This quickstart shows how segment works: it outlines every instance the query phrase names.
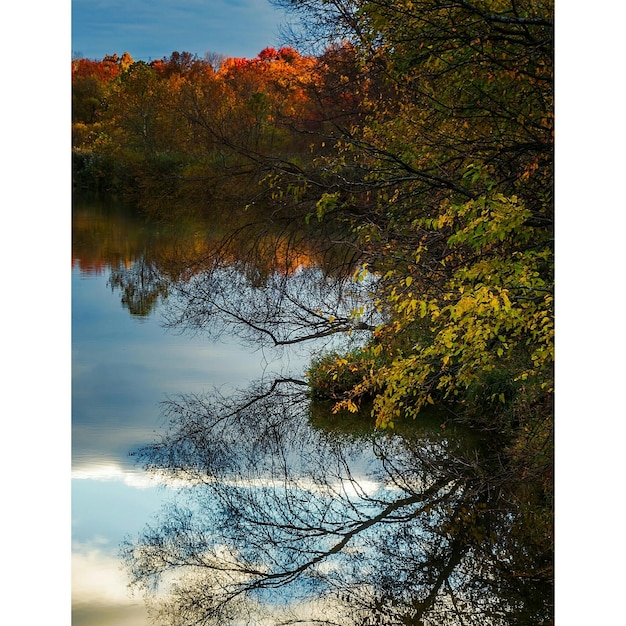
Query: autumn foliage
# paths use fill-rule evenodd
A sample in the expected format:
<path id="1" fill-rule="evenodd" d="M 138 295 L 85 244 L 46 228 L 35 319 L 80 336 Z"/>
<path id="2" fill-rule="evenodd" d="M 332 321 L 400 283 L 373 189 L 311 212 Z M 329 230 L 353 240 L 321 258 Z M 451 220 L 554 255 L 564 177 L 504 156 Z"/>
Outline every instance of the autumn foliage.
<path id="1" fill-rule="evenodd" d="M 81 59 L 72 62 L 74 175 L 76 185 L 113 190 L 124 194 L 147 206 L 153 196 L 154 177 L 170 181 L 159 189 L 171 200 L 178 194 L 211 198 L 220 191 L 229 196 L 228 184 L 219 189 L 224 174 L 243 177 L 247 184 L 254 184 L 267 173 L 267 168 L 259 168 L 257 153 L 281 155 L 309 149 L 294 129 L 304 120 L 313 120 L 316 115 L 310 93 L 311 85 L 316 79 L 319 61 L 287 46 L 279 49 L 265 48 L 255 59 L 231 58 L 209 55 L 204 60 L 185 52 L 147 63 L 132 61 L 128 54 L 107 56 L 100 61 Z M 193 182 L 202 179 L 202 189 Z"/>

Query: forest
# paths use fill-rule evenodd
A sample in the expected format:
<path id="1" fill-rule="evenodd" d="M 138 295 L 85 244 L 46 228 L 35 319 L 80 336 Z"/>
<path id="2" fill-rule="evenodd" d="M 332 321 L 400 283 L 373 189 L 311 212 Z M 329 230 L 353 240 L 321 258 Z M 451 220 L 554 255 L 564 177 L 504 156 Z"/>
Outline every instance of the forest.
<path id="1" fill-rule="evenodd" d="M 115 53 L 100 60 L 72 59 L 72 157 L 74 190 L 114 195 L 134 205 L 151 218 L 165 221 L 227 209 L 235 222 L 255 213 L 351 251 L 340 265 L 352 285 L 371 288 L 372 310 L 319 307 L 302 338 L 367 331 L 369 339 L 347 351 L 330 352 L 312 360 L 307 379 L 309 397 L 326 404 L 334 415 L 373 421 L 378 429 L 396 429 L 435 408 L 443 410 L 442 429 L 458 423 L 497 438 L 499 479 L 520 509 L 513 536 L 531 527 L 533 548 L 542 568 L 510 575 L 549 583 L 552 579 L 554 343 L 554 93 L 554 9 L 552 0 L 275 0 L 294 15 L 293 45 L 264 49 L 253 59 L 176 52 L 148 63 Z M 206 313 L 187 309 L 182 314 L 202 327 Z M 520 623 L 550 623 L 543 613 Z M 293 339 L 265 333 L 276 344 Z"/>

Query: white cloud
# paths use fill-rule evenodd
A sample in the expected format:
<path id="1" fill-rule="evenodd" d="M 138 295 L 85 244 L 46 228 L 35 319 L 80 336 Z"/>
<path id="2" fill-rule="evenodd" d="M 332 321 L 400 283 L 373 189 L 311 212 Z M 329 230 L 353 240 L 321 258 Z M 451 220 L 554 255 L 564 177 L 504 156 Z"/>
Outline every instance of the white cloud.
<path id="1" fill-rule="evenodd" d="M 157 482 L 154 478 L 146 473 L 125 469 L 120 465 L 111 462 L 107 464 L 100 463 L 91 465 L 88 464 L 82 465 L 72 470 L 72 479 L 83 480 L 108 481 L 118 481 L 135 488 L 148 488 L 156 486 Z"/>
<path id="2" fill-rule="evenodd" d="M 135 605 L 143 603 L 141 598 L 132 597 L 128 588 L 128 581 L 120 566 L 120 560 L 114 555 L 108 554 L 98 546 L 105 541 L 96 539 L 93 543 L 75 545 L 72 554 L 72 604 L 98 604 Z"/>

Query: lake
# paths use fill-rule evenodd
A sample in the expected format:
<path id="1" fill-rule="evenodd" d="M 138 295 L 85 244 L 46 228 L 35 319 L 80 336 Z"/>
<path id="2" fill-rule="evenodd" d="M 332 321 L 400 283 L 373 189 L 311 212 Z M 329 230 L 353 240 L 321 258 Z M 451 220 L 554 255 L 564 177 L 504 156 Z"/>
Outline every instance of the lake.
<path id="1" fill-rule="evenodd" d="M 128 453 L 152 440 L 159 427 L 159 405 L 169 394 L 204 391 L 212 386 L 237 386 L 258 375 L 262 368 L 261 358 L 231 343 L 213 343 L 200 336 L 191 337 L 167 332 L 161 326 L 158 301 L 151 312 L 135 315 L 124 302 L 122 290 L 111 285 L 112 276 L 117 272 L 136 267 L 159 246 L 176 243 L 179 233 L 162 236 L 157 225 L 149 225 L 140 217 L 117 206 L 94 202 L 75 205 L 73 213 L 72 303 L 72 458 L 73 618 L 75 624 L 145 624 L 143 602 L 128 598 L 126 579 L 119 568 L 119 544 L 126 534 L 139 530 L 167 497 L 162 488 L 134 463 Z"/>
<path id="2" fill-rule="evenodd" d="M 249 230 L 220 216 L 217 222 L 187 219 L 171 224 L 149 221 L 119 204 L 77 199 L 73 208 L 72 298 L 72 609 L 74 625 L 144 625 L 149 622 L 144 593 L 156 624 L 258 624 L 546 624 L 550 622 L 551 591 L 540 520 L 528 526 L 536 512 L 523 507 L 498 464 L 501 443 L 451 425 L 435 410 L 418 423 L 399 424 L 394 432 L 378 432 L 366 416 L 332 415 L 329 405 L 309 402 L 305 373 L 311 358 L 337 346 L 335 338 L 317 330 L 330 314 L 348 320 L 353 309 L 367 306 L 368 285 L 349 280 L 350 262 L 323 251 L 298 232 Z M 338 344 L 359 345 L 358 332 Z M 228 229 L 237 230 L 241 236 L 225 240 Z M 375 324 L 374 310 L 364 318 Z"/>

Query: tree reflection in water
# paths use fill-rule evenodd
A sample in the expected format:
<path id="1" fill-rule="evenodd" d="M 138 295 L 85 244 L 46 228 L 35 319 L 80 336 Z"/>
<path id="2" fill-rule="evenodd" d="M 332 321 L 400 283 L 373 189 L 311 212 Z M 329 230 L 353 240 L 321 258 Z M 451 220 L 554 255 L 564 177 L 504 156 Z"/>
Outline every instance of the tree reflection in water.
<path id="1" fill-rule="evenodd" d="M 312 427 L 306 390 L 301 381 L 277 377 L 227 398 L 216 395 L 178 397 L 164 405 L 169 426 L 161 440 L 139 453 L 149 470 L 186 483 L 178 497 L 138 539 L 124 544 L 123 553 L 133 584 L 146 590 L 158 624 L 359 624 L 551 624 L 551 539 L 534 530 L 544 525 L 527 523 L 536 512 L 518 505 L 516 482 L 503 464 L 498 445 L 474 445 L 448 431 L 396 434 L 372 430 L 358 435 Z"/>
<path id="2" fill-rule="evenodd" d="M 448 428 L 412 426 L 385 433 L 361 423 L 359 429 L 339 428 L 350 416 L 335 416 L 336 424 L 312 414 L 319 406 L 310 402 L 306 380 L 266 372 L 265 378 L 226 398 L 219 393 L 179 396 L 163 405 L 168 425 L 160 441 L 143 449 L 138 456 L 148 469 L 184 487 L 140 537 L 128 540 L 121 550 L 133 584 L 145 591 L 157 624 L 338 624 L 342 626 L 376 624 L 491 625 L 552 623 L 552 539 L 548 532 L 550 507 L 532 498 L 505 451 L 507 442 L 478 439 Z M 258 227 L 252 237 L 248 228 L 188 264 L 189 271 L 169 272 L 178 278 L 169 285 L 168 322 L 174 328 L 206 333 L 214 339 L 226 332 L 255 347 L 286 347 L 315 339 L 357 341 L 380 322 L 367 281 L 352 281 L 355 255 L 311 254 L 312 239 L 298 233 L 267 241 L 267 231 Z M 319 261 L 333 259 L 335 271 Z"/>
<path id="3" fill-rule="evenodd" d="M 159 302 L 167 298 L 169 281 L 163 275 L 156 263 L 148 261 L 145 257 L 140 257 L 127 267 L 122 264 L 112 268 L 108 284 L 113 291 L 119 289 L 122 295 L 121 300 L 122 306 L 128 309 L 132 316 L 148 316 Z"/>

